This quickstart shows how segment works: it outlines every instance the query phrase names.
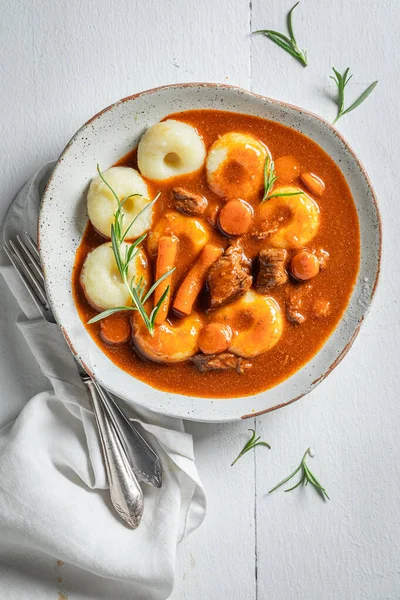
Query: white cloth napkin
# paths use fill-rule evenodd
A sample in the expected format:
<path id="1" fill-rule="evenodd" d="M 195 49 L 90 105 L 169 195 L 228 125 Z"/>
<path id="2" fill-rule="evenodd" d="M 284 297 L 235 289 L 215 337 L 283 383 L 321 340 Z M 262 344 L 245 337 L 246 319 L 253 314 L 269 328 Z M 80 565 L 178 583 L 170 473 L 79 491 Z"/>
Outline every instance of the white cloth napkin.
<path id="1" fill-rule="evenodd" d="M 134 532 L 115 516 L 111 506 L 96 428 L 85 388 L 79 378 L 71 355 L 57 326 L 44 322 L 12 267 L 8 266 L 0 269 L 22 310 L 16 324 L 48 382 L 42 392 L 29 399 L 14 422 L 5 423 L 1 408 L 13 400 L 1 395 L 0 414 L 0 599 L 5 600 L 89 600 L 165 600 L 173 589 L 176 544 L 202 523 L 206 507 L 205 497 L 194 462 L 192 437 L 185 433 L 182 421 L 154 414 L 138 407 L 132 415 L 143 425 L 148 439 L 159 455 L 163 466 L 163 487 L 158 489 L 143 485 L 145 508 L 141 526 Z M 19 193 L 10 210 L 3 228 L 4 239 L 8 239 L 24 229 L 35 235 L 40 196 L 53 165 L 49 164 L 38 171 Z M 15 356 L 15 368 L 24 369 Z"/>

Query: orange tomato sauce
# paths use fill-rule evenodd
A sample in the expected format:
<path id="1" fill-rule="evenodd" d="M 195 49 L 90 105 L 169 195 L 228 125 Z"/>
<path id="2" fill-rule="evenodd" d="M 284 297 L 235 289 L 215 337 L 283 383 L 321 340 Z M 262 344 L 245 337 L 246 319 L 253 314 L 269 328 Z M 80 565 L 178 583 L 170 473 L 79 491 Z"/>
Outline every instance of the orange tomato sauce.
<path id="1" fill-rule="evenodd" d="M 316 201 L 320 209 L 320 225 L 317 235 L 307 246 L 308 250 L 323 250 L 329 253 L 328 267 L 306 284 L 291 280 L 282 286 L 271 290 L 269 294 L 278 302 L 284 315 L 288 294 L 304 285 L 305 322 L 300 325 L 292 323 L 284 317 L 284 330 L 280 340 L 269 352 L 250 359 L 252 367 L 241 374 L 232 370 L 202 373 L 191 363 L 162 364 L 150 362 L 136 353 L 131 341 L 113 347 L 102 340 L 100 322 L 87 326 L 87 321 L 96 314 L 87 301 L 79 280 L 83 263 L 87 253 L 105 241 L 88 223 L 76 256 L 72 277 L 72 287 L 76 306 L 81 319 L 94 341 L 117 366 L 153 387 L 170 392 L 203 397 L 227 398 L 251 395 L 275 386 L 298 370 L 315 355 L 336 327 L 349 301 L 358 274 L 360 251 L 360 239 L 358 218 L 349 187 L 340 169 L 321 147 L 304 135 L 278 123 L 247 115 L 213 110 L 195 110 L 166 116 L 195 126 L 203 138 L 207 151 L 219 135 L 232 131 L 247 133 L 264 142 L 269 149 L 274 160 L 284 156 L 293 157 L 298 165 L 298 176 L 303 172 L 309 172 L 318 176 L 325 184 L 325 191 L 322 197 L 315 197 L 302 186 Z M 171 189 L 180 186 L 207 197 L 209 205 L 206 216 L 222 207 L 225 200 L 211 192 L 207 184 L 204 164 L 200 171 L 161 182 L 146 181 L 153 197 L 160 191 L 161 195 L 155 206 L 153 225 L 166 210 L 173 210 Z M 183 240 L 179 247 L 172 287 L 172 296 L 195 259 L 190 244 Z M 260 241 L 249 233 L 242 237 L 245 255 L 254 260 L 262 248 L 268 247 L 268 238 Z M 137 168 L 136 149 L 120 160 L 117 164 Z M 214 228 L 210 241 L 228 246 L 227 240 L 218 229 Z M 323 306 L 329 301 L 329 315 L 318 315 L 310 306 Z M 229 173 L 233 181 L 242 176 L 242 167 L 230 167 Z M 298 178 L 290 185 L 302 185 Z M 256 207 L 262 195 L 251 204 Z"/>

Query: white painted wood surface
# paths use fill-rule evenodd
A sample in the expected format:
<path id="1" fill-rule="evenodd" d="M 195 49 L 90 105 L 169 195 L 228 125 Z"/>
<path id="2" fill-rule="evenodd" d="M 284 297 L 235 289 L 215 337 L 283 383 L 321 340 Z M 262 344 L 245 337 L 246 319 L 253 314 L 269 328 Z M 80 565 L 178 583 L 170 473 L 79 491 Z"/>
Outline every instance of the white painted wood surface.
<path id="1" fill-rule="evenodd" d="M 331 120 L 335 116 L 334 83 L 328 78 L 332 65 L 342 70 L 349 65 L 355 75 L 348 88 L 349 101 L 377 78 L 379 85 L 364 105 L 337 125 L 363 161 L 377 190 L 384 223 L 384 266 L 377 298 L 364 327 L 345 361 L 311 395 L 288 408 L 257 419 L 257 432 L 273 446 L 271 452 L 262 447 L 242 458 L 233 469 L 229 465 L 246 440 L 254 421 L 221 426 L 188 423 L 188 430 L 194 435 L 200 473 L 208 492 L 209 509 L 204 525 L 178 549 L 176 584 L 172 600 L 222 599 L 227 600 L 318 600 L 398 600 L 400 596 L 400 524 L 398 495 L 400 438 L 398 386 L 400 319 L 399 309 L 400 273 L 398 255 L 400 207 L 396 192 L 400 133 L 397 111 L 400 88 L 397 32 L 400 24 L 400 6 L 396 0 L 335 0 L 303 0 L 293 17 L 300 46 L 308 49 L 310 67 L 304 68 L 265 38 L 248 36 L 252 29 L 271 27 L 283 31 L 288 5 L 280 0 L 203 0 L 124 0 L 2 1 L 0 82 L 2 90 L 0 176 L 1 183 L 0 220 L 23 181 L 44 162 L 58 155 L 75 130 L 91 115 L 121 97 L 162 84 L 185 81 L 214 81 L 231 83 L 307 108 Z M 14 399 L 8 407 L 10 415 L 41 386 L 41 373 L 23 368 L 27 351 L 13 326 L 16 310 L 3 283 L 0 279 L 0 379 L 4 398 Z M 308 445 L 317 453 L 311 465 L 328 489 L 332 501 L 323 503 L 313 489 L 301 489 L 289 494 L 278 491 L 269 496 L 267 490 L 295 467 Z"/>

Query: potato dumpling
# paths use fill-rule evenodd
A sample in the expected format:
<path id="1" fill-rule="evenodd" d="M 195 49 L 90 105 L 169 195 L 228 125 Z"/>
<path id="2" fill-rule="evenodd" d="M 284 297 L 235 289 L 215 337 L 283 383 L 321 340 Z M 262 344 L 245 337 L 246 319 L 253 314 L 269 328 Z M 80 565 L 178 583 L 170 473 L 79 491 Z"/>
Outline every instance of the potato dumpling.
<path id="1" fill-rule="evenodd" d="M 147 248 L 151 255 L 157 254 L 158 243 L 161 236 L 168 235 L 176 236 L 180 240 L 185 239 L 189 241 L 192 247 L 197 253 L 201 251 L 208 241 L 210 236 L 210 229 L 208 225 L 200 220 L 193 217 L 186 216 L 174 211 L 170 211 L 163 215 L 149 234 L 147 240 Z"/>
<path id="2" fill-rule="evenodd" d="M 133 194 L 138 194 L 125 201 L 122 210 L 124 215 L 123 222 L 124 230 L 128 227 L 139 213 L 150 201 L 147 185 L 136 169 L 127 167 L 112 167 L 103 173 L 103 177 L 116 193 L 121 202 L 124 198 Z M 117 202 L 111 191 L 98 175 L 91 181 L 87 197 L 88 215 L 93 227 L 102 235 L 108 239 L 111 235 L 111 225 L 114 221 L 114 215 L 118 206 Z M 151 227 L 152 219 L 152 209 L 148 208 L 136 221 L 131 228 L 127 239 L 137 238 Z"/>
<path id="3" fill-rule="evenodd" d="M 138 147 L 138 164 L 140 172 L 147 178 L 155 180 L 164 180 L 179 175 L 187 174 L 198 170 L 204 162 L 206 153 L 203 141 L 195 128 L 184 122 L 169 119 L 149 127 L 142 137 Z"/>
<path id="4" fill-rule="evenodd" d="M 263 172 L 268 150 L 262 143 L 250 135 L 237 132 L 229 132 L 218 138 L 213 144 L 207 156 L 206 164 L 208 184 L 213 192 L 227 199 L 240 198 L 247 200 L 252 198 L 263 188 Z"/>
<path id="5" fill-rule="evenodd" d="M 253 357 L 267 352 L 277 344 L 283 332 L 283 321 L 280 306 L 273 297 L 260 295 L 250 289 L 246 294 L 235 302 L 224 307 L 215 312 L 213 318 L 218 322 L 230 326 L 233 332 L 232 340 L 228 348 L 230 352 L 245 358 Z"/>
<path id="6" fill-rule="evenodd" d="M 121 306 L 129 306 L 132 304 L 130 296 L 126 286 L 122 280 L 118 270 L 113 251 L 109 242 L 106 242 L 96 248 L 88 254 L 85 260 L 80 277 L 80 281 L 87 299 L 92 307 L 100 311 Z M 128 281 L 130 282 L 133 277 L 137 281 L 142 275 L 147 282 L 147 260 L 143 250 L 139 250 L 138 254 L 131 260 L 128 270 Z M 121 246 L 121 255 L 124 256 L 130 244 L 124 243 Z"/>
<path id="7" fill-rule="evenodd" d="M 133 341 L 137 349 L 142 355 L 155 362 L 172 363 L 181 362 L 187 360 L 198 351 L 198 337 L 202 324 L 202 320 L 194 313 L 181 319 L 173 324 L 168 321 L 156 326 L 154 335 L 150 334 L 142 319 L 138 313 L 134 313 L 132 321 L 133 333 Z"/>
<path id="8" fill-rule="evenodd" d="M 273 197 L 258 206 L 256 218 L 262 223 L 262 229 L 270 229 L 274 232 L 269 236 L 268 241 L 269 245 L 276 248 L 295 249 L 304 247 L 314 238 L 318 231 L 320 223 L 320 213 L 318 204 L 300 188 L 292 186 L 281 186 L 273 189 L 273 195 L 278 194 L 287 194 Z"/>

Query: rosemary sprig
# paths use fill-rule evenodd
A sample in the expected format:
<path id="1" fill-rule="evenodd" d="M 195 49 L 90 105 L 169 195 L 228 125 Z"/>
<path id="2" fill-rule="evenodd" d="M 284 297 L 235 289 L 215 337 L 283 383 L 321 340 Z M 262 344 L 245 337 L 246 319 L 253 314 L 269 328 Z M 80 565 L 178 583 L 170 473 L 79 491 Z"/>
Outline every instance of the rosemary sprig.
<path id="1" fill-rule="evenodd" d="M 352 77 L 349 72 L 349 68 L 346 69 L 342 75 L 333 67 L 334 76 L 330 76 L 331 79 L 334 80 L 338 88 L 338 110 L 337 115 L 333 123 L 334 124 L 344 115 L 352 111 L 365 101 L 372 92 L 377 85 L 378 81 L 374 81 L 361 95 L 357 100 L 346 109 L 344 109 L 344 98 L 346 85 L 347 85 Z"/>
<path id="2" fill-rule="evenodd" d="M 298 1 L 290 10 L 287 16 L 287 25 L 290 38 L 281 33 L 273 30 L 258 30 L 252 33 L 254 34 L 263 34 L 301 63 L 305 68 L 308 64 L 307 59 L 307 53 L 305 50 L 301 51 L 298 46 L 293 32 L 292 13 L 299 3 Z"/>
<path id="3" fill-rule="evenodd" d="M 311 452 L 309 447 L 304 454 L 301 462 L 297 469 L 268 492 L 270 493 L 274 491 L 278 488 L 286 483 L 291 479 L 301 470 L 302 474 L 300 480 L 292 487 L 284 491 L 287 492 L 291 491 L 299 487 L 303 483 L 305 486 L 309 483 L 314 486 L 320 495 L 325 499 L 330 499 L 326 491 L 319 482 L 309 468 L 306 463 L 306 459 L 307 455 L 314 457 Z"/>
<path id="4" fill-rule="evenodd" d="M 264 166 L 264 193 L 261 202 L 263 202 L 268 199 L 271 191 L 274 184 L 278 178 L 275 172 L 274 161 L 267 155 Z"/>
<path id="5" fill-rule="evenodd" d="M 256 434 L 254 430 L 250 429 L 248 430 L 253 432 L 251 437 L 250 439 L 245 445 L 239 454 L 236 458 L 232 463 L 231 466 L 233 466 L 245 453 L 254 448 L 261 445 L 267 447 L 271 450 L 271 446 L 267 443 L 263 441 L 258 441 L 260 440 L 260 436 L 256 438 Z"/>
<path id="6" fill-rule="evenodd" d="M 298 192 L 295 192 L 279 193 L 269 195 L 267 199 L 269 200 L 270 199 L 279 197 L 283 197 L 299 195 L 303 194 L 302 190 Z"/>
<path id="7" fill-rule="evenodd" d="M 287 196 L 300 195 L 304 192 L 292 192 L 271 194 L 272 189 L 275 183 L 279 179 L 275 172 L 274 161 L 267 155 L 264 166 L 264 193 L 262 198 L 261 203 L 276 197 L 282 197 Z"/>
<path id="8" fill-rule="evenodd" d="M 118 270 L 122 280 L 127 288 L 132 301 L 132 306 L 122 306 L 108 309 L 98 314 L 88 321 L 88 325 L 94 323 L 115 313 L 123 311 L 138 311 L 151 335 L 154 335 L 154 325 L 157 314 L 160 309 L 163 302 L 169 291 L 169 285 L 166 289 L 149 316 L 145 308 L 145 304 L 159 284 L 173 272 L 175 268 L 170 270 L 159 278 L 150 288 L 145 295 L 145 283 L 142 276 L 136 283 L 133 278 L 128 282 L 128 272 L 130 263 L 137 255 L 140 249 L 140 245 L 147 236 L 147 233 L 143 234 L 122 251 L 121 247 L 127 236 L 132 226 L 139 217 L 155 203 L 160 196 L 159 194 L 137 214 L 135 218 L 124 231 L 123 228 L 123 221 L 124 215 L 122 210 L 123 206 L 128 199 L 141 194 L 133 194 L 120 200 L 114 189 L 109 184 L 105 179 L 97 164 L 97 170 L 99 175 L 104 183 L 110 190 L 117 202 L 117 209 L 114 215 L 114 223 L 111 224 L 111 244 Z"/>

